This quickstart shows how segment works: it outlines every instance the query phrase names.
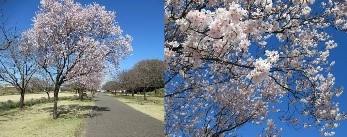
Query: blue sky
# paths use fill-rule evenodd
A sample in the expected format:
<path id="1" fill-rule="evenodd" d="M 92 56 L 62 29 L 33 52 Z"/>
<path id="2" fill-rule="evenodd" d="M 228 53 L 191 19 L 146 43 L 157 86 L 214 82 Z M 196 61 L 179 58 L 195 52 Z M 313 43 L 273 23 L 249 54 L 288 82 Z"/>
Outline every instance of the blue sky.
<path id="1" fill-rule="evenodd" d="M 131 35 L 133 38 L 132 47 L 133 45 L 133 52 L 131 56 L 121 62 L 120 69 L 128 69 L 132 67 L 135 63 L 141 60 L 148 59 L 159 59 L 163 60 L 164 56 L 163 44 L 164 38 L 164 22 L 163 16 L 164 12 L 163 7 L 163 1 L 159 0 L 134 1 L 124 0 L 75 0 L 75 2 L 78 2 L 84 5 L 89 4 L 95 2 L 106 7 L 106 10 L 115 11 L 116 13 L 116 21 L 121 28 L 123 29 L 123 33 Z M 16 26 L 20 30 L 25 30 L 31 27 L 33 23 L 32 20 L 36 13 L 39 9 L 39 0 L 9 0 L 4 7 L 4 11 L 9 20 L 11 26 Z"/>

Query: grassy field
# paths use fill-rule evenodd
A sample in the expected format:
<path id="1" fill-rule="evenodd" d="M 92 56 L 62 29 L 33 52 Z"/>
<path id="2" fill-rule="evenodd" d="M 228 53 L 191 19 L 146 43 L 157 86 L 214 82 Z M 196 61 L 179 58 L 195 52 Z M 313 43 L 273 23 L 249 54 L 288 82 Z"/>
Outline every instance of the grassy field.
<path id="1" fill-rule="evenodd" d="M 9 100 L 13 101 L 14 102 L 19 102 L 20 99 L 20 95 L 7 95 L 3 96 L 0 96 L 0 102 L 5 102 Z M 47 94 L 45 93 L 39 93 L 35 94 L 25 94 L 24 99 L 26 101 L 33 99 L 39 99 L 43 97 L 47 98 Z M 70 93 L 72 92 L 62 92 L 61 94 L 60 92 L 58 96 L 61 97 L 70 96 L 77 95 L 79 94 Z M 50 93 L 50 97 L 53 97 L 53 93 Z"/>
<path id="2" fill-rule="evenodd" d="M 164 99 L 163 97 L 159 97 L 149 96 L 146 98 L 149 100 L 143 100 L 143 95 L 135 95 L 135 97 L 121 95 L 117 95 L 116 98 L 118 100 L 141 112 L 150 116 L 154 118 L 164 122 Z M 113 94 L 112 96 L 114 96 Z"/>
<path id="3" fill-rule="evenodd" d="M 0 95 L 12 95 L 19 94 L 18 90 L 16 88 L 12 87 L 0 87 Z"/>
<path id="4" fill-rule="evenodd" d="M 21 111 L 18 109 L 16 109 L 5 111 L 0 110 L 0 130 L 1 128 L 0 137 L 19 137 L 23 136 L 28 137 L 64 137 L 83 136 L 84 132 L 81 126 L 84 122 L 85 117 L 89 115 L 95 102 L 89 101 L 58 101 L 58 112 L 60 112 L 59 118 L 55 120 L 52 119 L 52 103 L 40 104 L 27 108 Z"/>

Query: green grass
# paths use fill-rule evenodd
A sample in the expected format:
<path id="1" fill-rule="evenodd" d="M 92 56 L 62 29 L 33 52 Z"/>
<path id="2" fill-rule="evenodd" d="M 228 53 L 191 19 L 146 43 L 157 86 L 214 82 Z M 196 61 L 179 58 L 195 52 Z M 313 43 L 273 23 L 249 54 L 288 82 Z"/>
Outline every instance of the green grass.
<path id="1" fill-rule="evenodd" d="M 94 102 L 90 101 L 81 101 L 76 100 L 72 101 L 58 101 L 58 111 L 60 114 L 57 120 L 52 119 L 52 109 L 53 103 L 48 103 L 35 105 L 31 107 L 28 107 L 22 110 L 17 109 L 7 110 L 9 111 L 0 110 L 0 130 L 1 128 L 0 137 L 18 137 L 22 136 L 29 137 L 48 137 L 46 136 L 55 137 L 64 137 L 83 136 L 83 130 L 81 126 L 84 122 L 86 116 L 90 115 L 92 106 L 94 106 Z"/>
<path id="2" fill-rule="evenodd" d="M 119 95 L 115 96 L 116 99 L 141 112 L 159 120 L 164 122 L 164 99 L 163 97 L 149 96 L 148 95 L 147 100 L 144 100 L 143 95 L 139 96 L 140 95 L 136 95 L 135 97 L 130 96 Z M 113 94 L 112 96 L 114 96 Z"/>

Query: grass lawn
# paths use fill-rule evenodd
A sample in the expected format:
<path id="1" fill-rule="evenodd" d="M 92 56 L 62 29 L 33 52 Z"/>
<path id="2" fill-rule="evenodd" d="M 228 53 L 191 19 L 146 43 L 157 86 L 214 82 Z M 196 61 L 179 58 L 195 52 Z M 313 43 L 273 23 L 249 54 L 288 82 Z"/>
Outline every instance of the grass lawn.
<path id="1" fill-rule="evenodd" d="M 0 130 L 1 128 L 0 137 L 37 137 L 64 137 L 83 136 L 84 132 L 81 127 L 84 122 L 85 117 L 90 114 L 94 102 L 90 101 L 79 101 L 58 101 L 58 113 L 60 113 L 59 118 L 53 121 L 52 114 L 52 109 L 53 103 L 39 104 L 26 108 L 21 111 L 18 109 L 14 109 L 6 111 L 0 110 Z"/>
<path id="2" fill-rule="evenodd" d="M 20 98 L 20 95 L 3 95 L 5 96 L 0 96 L 0 102 L 8 102 L 6 101 L 10 100 L 14 102 L 19 102 Z M 25 94 L 24 99 L 26 101 L 33 99 L 39 99 L 43 97 L 47 98 L 47 94 L 45 93 L 38 93 L 34 94 Z M 75 94 L 70 92 L 62 92 L 57 96 L 61 97 L 77 95 L 79 94 Z M 54 96 L 52 91 L 50 94 L 51 99 Z"/>
<path id="3" fill-rule="evenodd" d="M 164 98 L 162 97 L 158 97 L 148 96 L 147 99 L 149 100 L 143 100 L 143 95 L 139 96 L 140 95 L 135 95 L 135 97 L 121 95 L 117 95 L 116 98 L 118 100 L 128 105 L 136 110 L 137 110 L 154 118 L 164 122 Z M 114 96 L 113 94 L 112 96 Z"/>

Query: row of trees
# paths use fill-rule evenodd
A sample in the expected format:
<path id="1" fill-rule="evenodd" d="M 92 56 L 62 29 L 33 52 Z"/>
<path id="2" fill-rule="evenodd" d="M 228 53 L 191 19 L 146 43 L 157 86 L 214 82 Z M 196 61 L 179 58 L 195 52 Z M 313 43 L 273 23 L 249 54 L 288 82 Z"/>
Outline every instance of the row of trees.
<path id="1" fill-rule="evenodd" d="M 95 3 L 84 6 L 71 0 L 41 0 L 39 10 L 36 14 L 33 20 L 33 27 L 23 32 L 19 32 L 11 27 L 7 27 L 8 23 L 4 22 L 1 27 L 0 72 L 0 79 L 15 86 L 20 92 L 21 96 L 20 101 L 20 107 L 22 108 L 24 104 L 24 96 L 27 91 L 29 86 L 29 82 L 34 76 L 52 85 L 54 94 L 53 100 L 54 104 L 53 109 L 53 117 L 55 120 L 58 116 L 57 109 L 58 95 L 60 87 L 64 84 L 80 83 L 76 85 L 83 85 L 89 89 L 95 89 L 99 87 L 105 73 L 106 64 L 114 64 L 115 69 L 122 58 L 126 57 L 132 51 L 131 44 L 132 38 L 128 35 L 123 35 L 122 31 L 115 21 L 115 12 L 111 11 L 107 11 L 104 7 Z M 30 86 L 36 87 L 40 84 L 35 84 Z M 36 82 L 40 81 L 36 78 Z"/>
<path id="2" fill-rule="evenodd" d="M 139 91 L 143 91 L 144 95 L 144 100 L 146 100 L 146 91 L 157 88 L 163 88 L 164 86 L 163 80 L 164 74 L 163 75 L 164 67 L 163 61 L 155 59 L 151 59 L 149 60 L 145 60 L 141 61 L 134 65 L 132 69 L 120 72 L 116 80 L 110 81 L 106 83 L 103 87 L 104 90 L 113 91 L 121 90 L 125 90 L 125 92 L 131 92 L 134 97 L 134 93 Z"/>
<path id="3" fill-rule="evenodd" d="M 92 78 L 93 77 L 88 76 L 87 79 L 89 81 L 84 81 L 80 80 L 78 81 L 68 82 L 61 87 L 60 90 L 63 91 L 67 91 L 74 92 L 79 95 L 79 99 L 82 100 L 84 99 L 85 92 L 90 91 L 94 96 L 94 92 L 95 94 L 98 88 L 99 90 L 101 80 Z M 48 99 L 51 99 L 50 94 L 50 92 L 54 90 L 54 83 L 47 77 L 39 77 L 36 75 L 32 77 L 28 83 L 27 89 L 26 90 L 31 93 L 44 92 L 47 94 Z"/>

